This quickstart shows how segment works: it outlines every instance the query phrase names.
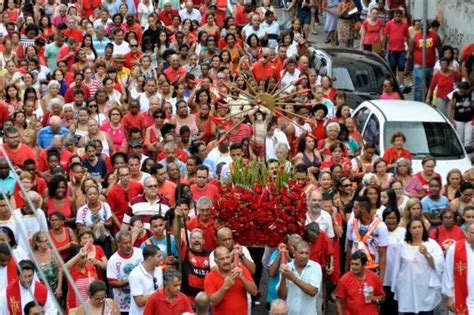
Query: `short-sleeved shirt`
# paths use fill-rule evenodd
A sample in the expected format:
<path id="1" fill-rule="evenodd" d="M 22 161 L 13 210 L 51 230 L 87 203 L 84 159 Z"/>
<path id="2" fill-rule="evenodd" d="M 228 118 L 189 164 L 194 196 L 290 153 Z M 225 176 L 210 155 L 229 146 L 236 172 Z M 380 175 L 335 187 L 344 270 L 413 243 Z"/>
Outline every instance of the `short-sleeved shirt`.
<path id="1" fill-rule="evenodd" d="M 241 279 L 236 279 L 234 285 L 225 293 L 224 297 L 220 303 L 212 308 L 212 315 L 221 315 L 236 314 L 243 315 L 248 314 L 247 292 Z M 217 269 L 212 269 L 206 276 L 204 282 L 204 291 L 210 296 L 219 290 L 223 286 L 225 278 L 219 273 Z M 244 266 L 241 266 L 243 272 L 243 276 L 249 281 L 254 282 L 250 273 Z"/>
<path id="2" fill-rule="evenodd" d="M 28 159 L 33 159 L 37 163 L 37 159 L 35 154 L 33 150 L 28 146 L 24 144 L 20 144 L 17 150 L 14 151 L 9 148 L 5 143 L 3 147 L 5 151 L 12 163 L 16 166 L 17 166 L 23 169 L 24 161 Z M 0 156 L 3 156 L 3 152 L 1 150 L 0 152 Z"/>
<path id="3" fill-rule="evenodd" d="M 162 288 L 163 284 L 163 276 L 161 267 L 156 267 L 154 270 L 154 276 L 151 275 L 144 269 L 143 264 L 140 264 L 134 268 L 130 274 L 129 278 L 130 294 L 131 298 L 129 315 L 139 315 L 143 314 L 144 307 L 140 307 L 135 303 L 134 296 L 147 296 L 151 294 L 156 291 L 155 287 L 158 288 Z"/>
<path id="4" fill-rule="evenodd" d="M 101 207 L 96 213 L 92 213 L 87 204 L 78 209 L 76 216 L 76 223 L 82 224 L 86 226 L 90 226 L 94 225 L 98 221 L 104 222 L 112 217 L 112 212 L 111 208 L 109 204 L 105 202 L 100 202 Z"/>
<path id="5" fill-rule="evenodd" d="M 384 153 L 383 158 L 387 164 L 392 164 L 397 160 L 402 157 L 407 159 L 411 161 L 412 157 L 411 153 L 407 150 L 402 148 L 400 153 L 399 155 L 398 151 L 393 147 L 387 149 Z"/>
<path id="6" fill-rule="evenodd" d="M 373 288 L 374 296 L 385 296 L 385 294 L 379 277 L 373 272 L 369 270 L 366 270 L 366 274 L 364 282 L 359 282 L 353 272 L 349 272 L 342 276 L 338 283 L 335 294 L 337 298 L 345 301 L 345 310 L 344 315 L 378 315 L 378 304 L 374 302 L 369 304 L 365 304 L 365 299 L 363 293 L 363 283 L 366 283 Z"/>
<path id="7" fill-rule="evenodd" d="M 145 228 L 148 229 L 150 228 L 149 220 L 153 215 L 160 214 L 164 217 L 169 209 L 170 209 L 168 205 L 162 202 L 162 200 L 158 199 L 151 203 L 146 199 L 144 195 L 140 195 L 130 200 L 129 207 L 123 218 L 123 223 L 129 224 L 131 219 L 135 214 L 141 217 L 144 223 Z"/>
<path id="8" fill-rule="evenodd" d="M 397 23 L 392 19 L 385 25 L 385 33 L 388 38 L 388 43 L 389 51 L 405 51 L 405 39 L 408 35 L 408 27 L 407 23 L 403 22 Z"/>
<path id="9" fill-rule="evenodd" d="M 154 237 L 151 237 L 141 244 L 141 248 L 143 249 L 147 246 L 151 245 L 157 247 L 160 251 L 162 255 L 162 256 L 163 261 L 166 257 L 168 253 L 168 247 L 167 242 L 168 242 L 166 237 L 160 240 L 155 239 Z M 176 242 L 174 236 L 171 235 L 170 238 L 170 250 L 169 250 L 172 256 L 177 257 L 178 255 Z"/>
<path id="10" fill-rule="evenodd" d="M 277 285 L 277 289 L 282 281 L 286 281 L 287 291 L 287 301 L 290 301 L 289 305 L 289 314 L 296 314 L 315 315 L 317 314 L 316 303 L 317 296 L 311 296 L 302 291 L 295 283 L 287 279 L 284 280 L 280 279 L 280 283 Z M 300 274 L 296 269 L 295 262 L 293 259 L 288 265 L 289 270 L 295 274 L 300 280 L 318 289 L 318 294 L 320 294 L 322 287 L 322 270 L 320 265 L 316 262 L 309 260 Z"/>
<path id="11" fill-rule="evenodd" d="M 204 238 L 205 244 L 204 242 L 203 249 L 205 250 L 212 251 L 218 246 L 216 237 L 217 233 L 216 229 L 215 222 L 212 220 L 206 224 L 202 223 L 199 218 L 199 216 L 196 216 L 187 222 L 187 227 L 189 231 L 191 231 L 196 228 L 198 228 L 202 230 L 204 234 Z"/>
<path id="12" fill-rule="evenodd" d="M 434 200 L 429 196 L 425 196 L 421 201 L 422 208 L 423 212 L 427 214 L 430 219 L 440 219 L 441 212 L 446 209 L 449 209 L 449 201 L 447 197 L 445 196 L 440 196 L 439 200 Z"/>
<path id="13" fill-rule="evenodd" d="M 173 302 L 168 301 L 164 293 L 163 289 L 159 290 L 148 297 L 147 302 L 144 309 L 143 315 L 181 315 L 187 312 L 192 313 L 193 311 L 191 306 L 187 298 L 183 293 L 179 292 L 177 296 Z"/>
<path id="14" fill-rule="evenodd" d="M 111 280 L 116 280 L 121 281 L 125 279 L 129 279 L 130 274 L 134 268 L 143 262 L 142 250 L 138 248 L 133 248 L 132 254 L 128 257 L 124 257 L 119 254 L 119 252 L 114 253 L 110 258 L 107 265 L 107 278 Z M 129 312 L 130 306 L 130 286 L 128 285 L 121 288 L 113 288 L 113 293 L 114 299 L 118 306 L 121 312 Z"/>
<path id="15" fill-rule="evenodd" d="M 216 186 L 209 184 L 202 188 L 199 187 L 195 184 L 191 185 L 191 187 L 193 195 L 193 199 L 198 201 L 201 197 L 205 196 L 211 199 L 213 204 L 215 204 L 216 199 L 219 193 L 219 189 Z"/>

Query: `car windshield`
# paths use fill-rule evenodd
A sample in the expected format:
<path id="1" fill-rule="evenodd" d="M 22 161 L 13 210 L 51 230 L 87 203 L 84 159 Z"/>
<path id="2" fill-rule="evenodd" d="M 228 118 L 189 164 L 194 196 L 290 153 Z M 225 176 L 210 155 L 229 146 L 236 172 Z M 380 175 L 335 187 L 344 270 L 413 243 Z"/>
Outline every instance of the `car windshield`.
<path id="1" fill-rule="evenodd" d="M 386 78 L 391 78 L 392 76 L 387 67 L 380 62 L 361 56 L 353 55 L 349 57 L 335 57 L 333 60 L 333 65 L 332 67 L 333 75 L 336 79 L 333 83 L 334 87 L 340 90 L 352 92 L 355 91 L 361 93 L 382 94 L 383 82 Z"/>
<path id="2" fill-rule="evenodd" d="M 459 158 L 463 156 L 464 152 L 460 143 L 452 127 L 448 124 L 444 122 L 385 122 L 384 141 L 384 147 L 388 148 L 392 146 L 390 142 L 391 135 L 399 130 L 405 135 L 407 140 L 405 146 L 412 154 L 415 159 L 420 159 L 427 155 L 431 155 L 441 159 Z"/>

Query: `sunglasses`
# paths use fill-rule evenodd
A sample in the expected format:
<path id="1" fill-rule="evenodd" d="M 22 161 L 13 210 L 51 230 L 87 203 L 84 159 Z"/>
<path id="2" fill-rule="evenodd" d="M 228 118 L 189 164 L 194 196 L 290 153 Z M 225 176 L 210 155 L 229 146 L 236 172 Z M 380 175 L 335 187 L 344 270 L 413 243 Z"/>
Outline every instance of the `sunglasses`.
<path id="1" fill-rule="evenodd" d="M 131 48 L 137 48 L 139 46 L 137 45 L 130 45 Z"/>
<path id="2" fill-rule="evenodd" d="M 96 108 L 99 107 L 95 104 L 89 104 L 88 107 L 91 108 Z"/>

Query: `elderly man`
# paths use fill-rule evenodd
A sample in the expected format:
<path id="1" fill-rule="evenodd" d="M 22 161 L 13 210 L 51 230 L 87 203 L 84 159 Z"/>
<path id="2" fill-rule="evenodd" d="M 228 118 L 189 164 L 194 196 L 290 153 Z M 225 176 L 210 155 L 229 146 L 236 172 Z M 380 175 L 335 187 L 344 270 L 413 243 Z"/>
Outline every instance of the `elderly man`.
<path id="1" fill-rule="evenodd" d="M 189 0 L 187 0 L 185 4 L 185 8 L 179 11 L 179 17 L 180 15 L 182 22 L 186 19 L 190 19 L 192 21 L 196 21 L 200 22 L 202 17 L 201 18 L 201 14 L 199 10 L 194 8 L 193 5 L 193 1 Z"/>
<path id="2" fill-rule="evenodd" d="M 122 226 L 122 230 L 128 230 L 130 222 L 130 219 L 134 216 L 140 216 L 145 224 L 144 224 L 146 229 L 150 229 L 150 224 L 148 223 L 153 215 L 160 215 L 165 216 L 169 209 L 169 205 L 164 203 L 162 199 L 158 197 L 157 189 L 158 185 L 155 177 L 149 176 L 144 181 L 144 194 L 136 197 L 130 200 L 129 207 L 123 218 Z"/>
<path id="3" fill-rule="evenodd" d="M 179 56 L 177 54 L 173 54 L 170 58 L 170 67 L 169 67 L 163 72 L 170 83 L 173 84 L 179 83 L 184 81 L 186 74 L 186 72 L 184 68 L 180 66 L 179 60 Z"/>
<path id="4" fill-rule="evenodd" d="M 130 311 L 131 291 L 130 293 L 129 277 L 132 270 L 137 266 L 143 262 L 143 257 L 142 250 L 138 248 L 134 248 L 132 242 L 132 234 L 128 231 L 121 231 L 116 234 L 117 250 L 110 258 L 107 265 L 107 277 L 110 287 L 113 288 L 113 292 L 114 300 L 120 308 L 120 311 L 128 313 Z"/>
<path id="5" fill-rule="evenodd" d="M 448 249 L 446 259 L 443 276 L 442 287 L 442 292 L 447 298 L 447 305 L 450 311 L 456 314 L 474 314 L 474 222 L 470 222 L 466 224 L 467 226 L 467 239 L 458 241 Z"/>
<path id="6" fill-rule="evenodd" d="M 148 315 L 175 314 L 188 314 L 193 312 L 191 305 L 185 295 L 180 292 L 182 279 L 180 272 L 172 268 L 168 268 L 163 273 L 163 281 L 164 287 L 150 296 L 147 301 L 143 314 Z"/>
<path id="7" fill-rule="evenodd" d="M 322 210 L 321 206 L 322 198 L 322 193 L 318 190 L 313 190 L 310 194 L 308 198 L 308 210 L 306 214 L 306 220 L 305 224 L 307 225 L 314 222 L 318 224 L 320 228 L 320 230 L 324 231 L 327 235 L 329 239 L 333 239 L 335 235 L 334 233 L 332 217 L 328 212 Z"/>
<path id="8" fill-rule="evenodd" d="M 198 228 L 202 230 L 204 234 L 204 244 L 203 249 L 211 251 L 217 247 L 215 221 L 211 217 L 212 201 L 207 197 L 201 197 L 196 203 L 196 208 L 199 214 L 187 222 L 187 226 L 188 230 L 192 230 Z"/>
<path id="9" fill-rule="evenodd" d="M 170 142 L 165 144 L 164 149 L 165 154 L 165 158 L 163 159 L 158 162 L 166 168 L 167 167 L 169 163 L 175 163 L 179 168 L 181 174 L 185 174 L 187 169 L 186 168 L 186 164 L 177 158 L 177 154 L 178 148 L 176 143 L 172 143 Z"/>
<path id="10" fill-rule="evenodd" d="M 295 315 L 300 314 L 317 315 L 316 302 L 317 296 L 321 289 L 322 281 L 322 272 L 321 267 L 318 263 L 314 262 L 309 259 L 310 251 L 310 247 L 308 243 L 304 241 L 300 241 L 296 246 L 295 259 L 289 263 L 281 266 L 281 278 L 277 288 L 277 293 L 280 298 L 292 302 L 289 306 L 289 314 Z"/>
<path id="11" fill-rule="evenodd" d="M 279 299 L 276 299 L 271 303 L 270 308 L 269 315 L 287 315 L 289 310 L 288 307 L 287 303 L 283 300 Z"/>
<path id="12" fill-rule="evenodd" d="M 77 43 L 81 43 L 83 38 L 83 34 L 81 30 L 77 27 L 77 23 L 75 18 L 73 17 L 68 17 L 67 20 L 67 29 L 63 31 L 63 34 L 67 36 L 67 38 L 71 38 L 75 39 Z"/>
<path id="13" fill-rule="evenodd" d="M 229 228 L 225 227 L 219 229 L 217 233 L 217 240 L 219 245 L 227 248 L 231 253 L 231 259 L 233 260 L 235 250 L 238 251 L 240 259 L 239 263 L 245 266 L 249 271 L 252 275 L 255 272 L 256 266 L 253 260 L 247 247 L 240 245 L 234 243 L 232 232 Z M 210 264 L 211 268 L 216 267 L 215 256 L 215 250 L 210 255 Z"/>
<path id="14" fill-rule="evenodd" d="M 266 47 L 262 49 L 262 57 L 253 65 L 251 70 L 254 77 L 257 81 L 267 80 L 272 77 L 277 81 L 279 80 L 280 76 L 276 68 L 274 63 L 270 59 L 270 55 L 271 53 L 270 48 Z"/>
<path id="15" fill-rule="evenodd" d="M 255 296 L 257 293 L 257 287 L 254 282 L 250 273 L 246 267 L 242 265 L 233 268 L 230 250 L 223 246 L 218 246 L 215 251 L 215 262 L 217 267 L 207 274 L 204 281 L 204 287 L 205 291 L 210 297 L 213 314 L 237 314 L 241 315 L 248 314 L 247 301 L 247 293 Z"/>

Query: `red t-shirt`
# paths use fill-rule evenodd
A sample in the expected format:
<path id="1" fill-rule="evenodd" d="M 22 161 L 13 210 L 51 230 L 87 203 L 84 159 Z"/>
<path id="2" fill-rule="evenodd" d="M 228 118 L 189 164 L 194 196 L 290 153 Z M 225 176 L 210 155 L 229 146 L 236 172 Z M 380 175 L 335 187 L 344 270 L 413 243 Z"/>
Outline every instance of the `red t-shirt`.
<path id="1" fill-rule="evenodd" d="M 43 172 L 47 171 L 49 167 L 48 165 L 47 158 L 47 153 L 48 149 L 43 149 L 40 153 L 38 159 L 38 171 Z M 72 154 L 71 152 L 63 148 L 60 152 L 60 164 L 67 172 L 69 169 L 69 161 Z"/>
<path id="2" fill-rule="evenodd" d="M 13 151 L 5 144 L 4 143 L 3 147 L 5 151 L 12 163 L 22 169 L 23 169 L 24 161 L 28 159 L 32 159 L 33 160 L 37 163 L 37 159 L 35 154 L 33 150 L 28 146 L 23 144 L 20 144 L 18 149 L 14 151 Z M 3 151 L 0 151 L 0 156 L 4 156 Z"/>
<path id="3" fill-rule="evenodd" d="M 143 315 L 158 315 L 162 314 L 171 315 L 180 315 L 187 312 L 193 313 L 192 308 L 187 298 L 183 293 L 179 292 L 176 298 L 171 303 L 166 297 L 163 288 L 148 297 L 144 308 Z"/>
<path id="4" fill-rule="evenodd" d="M 434 75 L 433 76 L 429 89 L 433 92 L 436 86 L 437 90 L 436 97 L 439 98 L 443 99 L 447 99 L 448 94 L 452 92 L 455 88 L 455 85 L 457 81 L 456 73 L 452 72 L 448 75 L 443 75 L 440 71 L 436 71 Z"/>
<path id="5" fill-rule="evenodd" d="M 172 67 L 168 67 L 164 72 L 165 75 L 169 82 L 172 83 L 178 80 L 186 75 L 186 70 L 182 67 L 177 68 L 179 69 L 173 69 Z"/>
<path id="6" fill-rule="evenodd" d="M 387 164 L 392 164 L 397 160 L 402 157 L 407 159 L 411 161 L 412 157 L 411 153 L 407 150 L 402 148 L 402 149 L 399 155 L 398 151 L 393 147 L 387 149 L 384 153 L 383 158 Z"/>
<path id="7" fill-rule="evenodd" d="M 334 256 L 334 250 L 332 245 L 327 235 L 324 231 L 320 231 L 320 234 L 316 242 L 311 244 L 310 253 L 310 259 L 315 262 L 319 263 L 322 269 L 324 270 L 327 260 L 330 256 Z"/>
<path id="8" fill-rule="evenodd" d="M 214 205 L 219 192 L 217 187 L 213 185 L 207 184 L 204 188 L 200 188 L 195 184 L 191 185 L 191 187 L 193 195 L 193 200 L 197 200 L 202 197 L 205 196 L 211 199 Z"/>
<path id="9" fill-rule="evenodd" d="M 168 12 L 164 10 L 162 10 L 158 15 L 159 21 L 161 21 L 165 26 L 169 26 L 172 24 L 172 20 L 174 16 L 179 16 L 178 10 L 172 9 Z"/>
<path id="10" fill-rule="evenodd" d="M 234 314 L 243 315 L 248 314 L 247 292 L 241 279 L 236 279 L 234 284 L 230 289 L 226 291 L 225 295 L 221 302 L 216 306 L 212 308 L 212 315 L 223 315 Z M 219 290 L 223 286 L 225 278 L 219 273 L 217 269 L 212 269 L 206 276 L 204 280 L 204 291 L 210 296 Z M 241 266 L 243 272 L 243 276 L 249 281 L 253 281 L 251 274 L 244 266 Z"/>
<path id="11" fill-rule="evenodd" d="M 437 55 L 437 35 L 431 31 L 427 33 L 426 44 L 426 66 L 429 68 L 433 68 L 436 62 L 437 58 L 436 53 Z M 422 58 L 423 36 L 423 32 L 416 32 L 414 35 L 414 45 L 413 60 L 415 65 L 422 65 Z"/>
<path id="12" fill-rule="evenodd" d="M 140 113 L 133 115 L 131 113 L 127 113 L 122 119 L 122 121 L 123 125 L 126 130 L 130 130 L 132 128 L 136 128 L 140 130 L 145 127 L 144 126 L 144 116 Z"/>
<path id="13" fill-rule="evenodd" d="M 444 251 L 446 251 L 448 247 L 457 241 L 465 239 L 466 237 L 465 233 L 463 232 L 461 228 L 455 225 L 451 229 L 447 230 L 444 226 L 439 226 L 431 230 L 428 237 L 437 241 Z"/>
<path id="14" fill-rule="evenodd" d="M 337 298 L 345 300 L 345 315 L 378 315 L 378 304 L 374 302 L 366 305 L 363 293 L 363 283 L 365 282 L 373 288 L 374 296 L 385 296 L 385 294 L 379 277 L 373 272 L 369 270 L 365 270 L 366 274 L 365 281 L 359 281 L 353 272 L 349 272 L 342 276 L 338 283 L 335 294 Z"/>
<path id="15" fill-rule="evenodd" d="M 72 38 L 75 39 L 77 44 L 80 45 L 82 42 L 83 38 L 83 34 L 81 30 L 77 29 L 75 29 L 72 31 L 68 29 L 67 29 L 63 31 L 63 34 L 67 36 L 68 38 Z"/>
<path id="16" fill-rule="evenodd" d="M 270 79 L 268 78 L 273 77 L 278 81 L 279 79 L 279 73 L 276 71 L 277 69 L 273 62 L 269 61 L 264 64 L 260 61 L 257 61 L 254 65 L 251 70 L 254 77 L 257 81 L 260 81 Z"/>
<path id="17" fill-rule="evenodd" d="M 1 102 L 0 100 L 0 128 L 3 128 L 3 123 L 6 119 L 10 117 L 10 114 L 7 107 L 4 102 Z"/>
<path id="18" fill-rule="evenodd" d="M 74 92 L 76 88 L 74 87 L 69 87 L 66 91 L 66 95 L 65 93 L 64 99 L 66 103 L 70 103 L 74 101 Z M 81 86 L 81 89 L 84 94 L 84 99 L 87 100 L 91 97 L 89 88 L 88 88 L 85 86 Z"/>
<path id="19" fill-rule="evenodd" d="M 187 227 L 189 231 L 191 231 L 196 228 L 198 228 L 202 230 L 204 234 L 204 238 L 205 244 L 204 242 L 203 249 L 205 250 L 212 251 L 218 246 L 216 236 L 216 230 L 215 221 L 212 220 L 206 224 L 204 224 L 199 220 L 199 216 L 196 216 L 187 222 Z"/>
<path id="20" fill-rule="evenodd" d="M 71 50 L 71 49 L 68 45 L 64 45 L 59 51 L 58 53 L 57 60 L 62 60 Z M 74 64 L 75 54 L 73 54 L 73 55 L 66 59 L 65 60 L 67 64 L 68 68 L 69 68 Z"/>
<path id="21" fill-rule="evenodd" d="M 389 38 L 388 45 L 390 51 L 405 51 L 405 40 L 408 36 L 408 27 L 407 23 L 403 22 L 397 23 L 393 20 L 390 20 L 385 26 L 385 35 Z"/>
<path id="22" fill-rule="evenodd" d="M 127 191 L 124 190 L 121 185 L 115 185 L 109 192 L 107 196 L 107 202 L 113 210 L 119 222 L 122 222 L 124 214 L 127 212 L 128 208 L 129 201 L 139 195 L 143 194 L 143 187 L 141 183 L 137 182 L 130 181 L 129 186 Z"/>

